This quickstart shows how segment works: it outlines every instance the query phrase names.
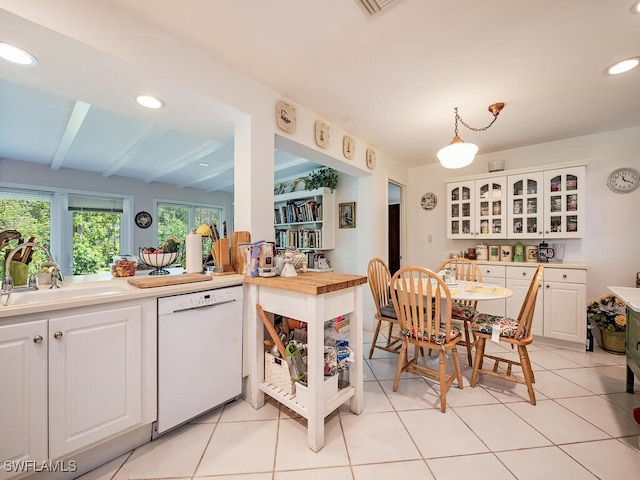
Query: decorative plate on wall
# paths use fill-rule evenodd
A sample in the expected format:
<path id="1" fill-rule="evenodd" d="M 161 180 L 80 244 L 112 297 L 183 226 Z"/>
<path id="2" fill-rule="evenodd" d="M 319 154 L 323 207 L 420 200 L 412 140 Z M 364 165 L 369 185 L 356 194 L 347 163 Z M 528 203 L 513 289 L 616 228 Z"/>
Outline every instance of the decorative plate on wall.
<path id="1" fill-rule="evenodd" d="M 316 121 L 315 126 L 315 137 L 317 145 L 322 148 L 326 148 L 329 146 L 330 134 L 330 129 L 329 125 L 321 121 Z"/>
<path id="2" fill-rule="evenodd" d="M 296 129 L 296 111 L 294 107 L 281 100 L 277 102 L 276 109 L 276 117 L 278 126 L 284 131 L 288 133 L 295 133 Z"/>
<path id="3" fill-rule="evenodd" d="M 351 136 L 347 135 L 344 135 L 343 140 L 343 153 L 346 158 L 350 160 L 354 159 L 355 151 L 355 144 L 354 140 Z"/>
<path id="4" fill-rule="evenodd" d="M 374 170 L 376 166 L 376 153 L 373 149 L 369 148 L 366 151 L 366 163 L 367 167 L 371 170 Z"/>
<path id="5" fill-rule="evenodd" d="M 420 203 L 422 208 L 426 210 L 432 210 L 436 207 L 437 203 L 437 197 L 434 193 L 430 192 L 426 192 L 421 198 L 421 199 Z"/>
<path id="6" fill-rule="evenodd" d="M 135 221 L 136 225 L 140 228 L 147 228 L 151 226 L 152 222 L 152 217 L 150 213 L 143 211 L 141 211 L 137 213 L 135 217 Z"/>

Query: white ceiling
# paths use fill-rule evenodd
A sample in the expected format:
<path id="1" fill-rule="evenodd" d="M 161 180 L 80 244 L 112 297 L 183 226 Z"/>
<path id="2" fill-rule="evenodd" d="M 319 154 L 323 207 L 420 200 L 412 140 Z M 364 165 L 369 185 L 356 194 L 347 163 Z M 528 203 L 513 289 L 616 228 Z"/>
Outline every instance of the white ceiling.
<path id="1" fill-rule="evenodd" d="M 633 0 L 540 0 L 533 2 L 506 0 L 399 0 L 375 16 L 366 15 L 355 0 L 181 0 L 93 0 L 117 7 L 124 18 L 134 15 L 267 86 L 409 166 L 437 162 L 435 152 L 453 138 L 453 107 L 459 107 L 462 118 L 476 128 L 490 123 L 487 105 L 499 101 L 507 103 L 497 122 L 486 132 L 459 131 L 464 140 L 478 144 L 483 153 L 640 125 L 639 69 L 616 77 L 604 75 L 605 68 L 619 59 L 640 55 L 640 15 L 630 13 Z M 85 46 L 30 23 L 0 9 L 1 40 L 10 42 L 14 35 L 26 42 L 39 42 L 38 78 L 0 64 L 0 152 L 0 156 L 49 164 L 52 168 L 81 168 L 99 172 L 214 190 L 231 188 L 232 175 L 226 167 L 232 164 L 232 125 L 239 112 L 173 86 L 163 112 L 143 112 L 107 95 L 113 84 L 134 88 L 146 74 L 129 65 L 116 65 L 113 59 L 94 61 Z M 291 156 L 280 157 L 278 163 L 310 168 Z M 47 67 L 48 55 L 56 56 L 56 68 Z M 69 70 L 62 68 L 61 52 L 66 52 Z M 69 60 L 80 56 L 85 60 L 81 68 Z M 33 90 L 50 90 L 65 99 Z M 83 118 L 85 103 L 92 105 Z"/>

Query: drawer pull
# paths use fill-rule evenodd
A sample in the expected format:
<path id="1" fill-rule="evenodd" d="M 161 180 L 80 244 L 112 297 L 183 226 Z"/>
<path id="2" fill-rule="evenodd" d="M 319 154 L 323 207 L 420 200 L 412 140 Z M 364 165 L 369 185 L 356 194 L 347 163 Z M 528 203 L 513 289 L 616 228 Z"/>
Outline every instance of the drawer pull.
<path id="1" fill-rule="evenodd" d="M 33 338 L 33 342 L 37 344 L 38 344 L 42 343 L 43 339 L 43 336 L 39 335 L 37 335 Z"/>
<path id="2" fill-rule="evenodd" d="M 567 278 L 567 274 L 563 274 L 563 278 Z"/>
<path id="3" fill-rule="evenodd" d="M 63 337 L 63 333 L 60 331 L 56 331 L 58 332 L 55 332 L 53 336 L 54 336 L 54 338 L 58 340 L 62 338 Z"/>
<path id="4" fill-rule="evenodd" d="M 522 275 L 525 276 L 528 274 L 525 272 L 523 272 Z"/>

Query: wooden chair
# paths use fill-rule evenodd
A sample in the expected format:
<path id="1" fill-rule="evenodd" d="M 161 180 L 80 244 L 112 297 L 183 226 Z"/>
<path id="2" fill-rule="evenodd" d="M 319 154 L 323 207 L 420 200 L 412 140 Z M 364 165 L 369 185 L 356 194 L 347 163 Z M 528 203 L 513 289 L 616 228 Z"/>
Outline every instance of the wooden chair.
<path id="1" fill-rule="evenodd" d="M 460 328 L 456 325 L 452 325 L 451 313 L 452 301 L 449 289 L 436 272 L 420 267 L 406 267 L 396 271 L 391 280 L 391 298 L 400 322 L 402 337 L 402 344 L 392 391 L 397 391 L 400 376 L 404 370 L 438 381 L 440 385 L 440 404 L 442 413 L 446 411 L 446 390 L 456 379 L 459 389 L 463 388 L 461 371 L 456 346 L 461 339 Z M 425 348 L 438 351 L 438 370 L 419 363 L 419 351 Z M 447 352 L 453 356 L 454 371 L 447 379 L 446 364 Z M 413 359 L 408 358 L 408 345 L 414 345 Z"/>
<path id="2" fill-rule="evenodd" d="M 471 329 L 476 337 L 476 349 L 474 365 L 471 382 L 471 388 L 476 386 L 480 373 L 526 385 L 531 404 L 536 406 L 535 393 L 533 387 L 535 379 L 526 347 L 533 341 L 533 335 L 531 330 L 537 294 L 541 281 L 544 267 L 540 265 L 537 269 L 531 282 L 518 316 L 516 320 L 498 316 L 479 313 L 471 324 Z M 492 330 L 494 326 L 500 330 L 499 341 L 517 347 L 520 361 L 504 358 L 496 354 L 484 354 L 486 340 L 492 338 Z M 484 357 L 495 362 L 492 370 L 482 370 Z M 512 366 L 521 366 L 524 378 L 523 379 L 512 374 Z M 500 362 L 507 364 L 506 373 L 498 372 Z"/>
<path id="3" fill-rule="evenodd" d="M 466 347 L 469 366 L 472 366 L 472 348 L 474 344 L 472 335 L 469 330 L 469 322 L 474 318 L 477 313 L 477 301 L 454 301 L 452 308 L 452 319 L 455 321 L 461 321 L 464 329 L 464 339 L 459 342 L 459 345 Z M 445 259 L 438 268 L 438 272 L 444 269 L 449 269 L 453 278 L 460 280 L 482 282 L 482 275 L 480 267 L 474 261 L 464 258 Z"/>
<path id="4" fill-rule="evenodd" d="M 370 287 L 376 309 L 375 320 L 376 318 L 376 325 L 368 358 L 372 358 L 375 348 L 393 353 L 399 353 L 402 341 L 398 336 L 393 333 L 394 326 L 399 328 L 399 324 L 389 293 L 389 284 L 391 276 L 387 264 L 381 259 L 376 257 L 370 260 L 368 264 L 368 283 Z M 388 324 L 387 337 L 386 344 L 381 345 L 377 345 L 377 341 L 383 322 Z"/>

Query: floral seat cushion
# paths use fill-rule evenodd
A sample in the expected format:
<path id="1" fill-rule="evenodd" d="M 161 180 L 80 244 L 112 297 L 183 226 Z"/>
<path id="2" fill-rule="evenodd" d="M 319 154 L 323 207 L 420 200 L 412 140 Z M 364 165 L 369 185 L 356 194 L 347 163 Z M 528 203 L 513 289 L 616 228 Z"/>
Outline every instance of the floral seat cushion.
<path id="1" fill-rule="evenodd" d="M 438 335 L 430 335 L 429 341 L 437 343 L 444 343 L 445 334 L 443 330 L 441 330 Z M 457 336 L 461 334 L 460 326 L 456 325 L 451 325 L 450 330 L 450 338 L 453 339 Z M 408 337 L 409 336 L 415 337 L 413 330 L 403 329 L 402 334 Z M 429 336 L 429 332 L 425 331 L 424 333 L 425 341 L 427 336 Z M 441 324 L 441 329 L 445 328 L 445 324 Z"/>
<path id="2" fill-rule="evenodd" d="M 470 320 L 474 318 L 478 313 L 476 309 L 468 305 L 463 304 L 454 301 L 452 304 L 452 318 L 457 319 L 466 320 Z"/>
<path id="3" fill-rule="evenodd" d="M 483 313 L 479 313 L 474 318 L 470 325 L 472 331 L 475 332 L 492 335 L 493 325 L 499 326 L 500 336 L 505 337 L 514 338 L 519 325 L 518 321 L 507 317 L 494 315 Z"/>

